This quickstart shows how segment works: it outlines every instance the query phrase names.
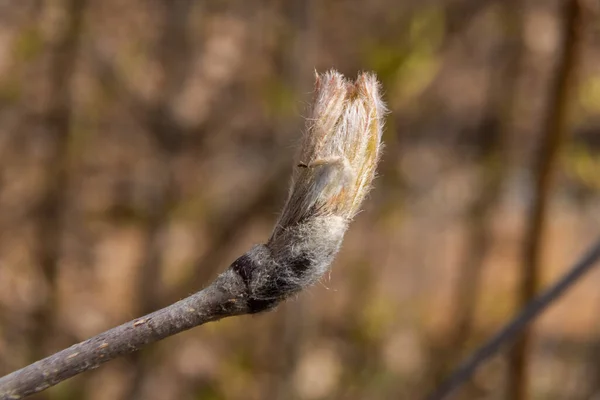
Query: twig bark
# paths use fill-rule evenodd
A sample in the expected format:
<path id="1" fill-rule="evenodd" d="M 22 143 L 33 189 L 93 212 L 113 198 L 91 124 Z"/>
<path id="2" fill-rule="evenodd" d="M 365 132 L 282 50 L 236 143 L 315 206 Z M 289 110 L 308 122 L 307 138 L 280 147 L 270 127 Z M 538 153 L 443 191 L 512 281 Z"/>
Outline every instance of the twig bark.
<path id="1" fill-rule="evenodd" d="M 93 369 L 110 360 L 137 351 L 143 346 L 200 325 L 226 317 L 250 313 L 248 289 L 242 277 L 231 268 L 222 274 L 207 288 L 197 293 L 167 307 L 109 330 L 14 372 L 0 379 L 0 400 L 19 399 L 44 390 L 80 373 Z"/>

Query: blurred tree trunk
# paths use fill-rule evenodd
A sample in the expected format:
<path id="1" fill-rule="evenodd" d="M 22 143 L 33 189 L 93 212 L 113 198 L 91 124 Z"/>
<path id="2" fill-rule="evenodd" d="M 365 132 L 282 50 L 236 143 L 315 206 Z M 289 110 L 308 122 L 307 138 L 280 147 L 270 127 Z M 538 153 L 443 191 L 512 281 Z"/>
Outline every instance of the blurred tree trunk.
<path id="1" fill-rule="evenodd" d="M 533 175 L 533 194 L 528 211 L 523 246 L 522 266 L 518 292 L 518 307 L 522 308 L 535 296 L 539 288 L 541 259 L 548 204 L 559 154 L 566 136 L 568 127 L 567 118 L 568 107 L 574 85 L 574 76 L 576 72 L 580 38 L 581 10 L 580 0 L 565 0 L 560 11 L 562 35 L 557 54 L 557 62 L 548 97 L 538 149 L 534 156 Z M 507 399 L 516 400 L 525 400 L 530 398 L 529 391 L 528 357 L 530 352 L 531 333 L 529 329 L 522 334 L 511 350 L 509 363 Z"/>

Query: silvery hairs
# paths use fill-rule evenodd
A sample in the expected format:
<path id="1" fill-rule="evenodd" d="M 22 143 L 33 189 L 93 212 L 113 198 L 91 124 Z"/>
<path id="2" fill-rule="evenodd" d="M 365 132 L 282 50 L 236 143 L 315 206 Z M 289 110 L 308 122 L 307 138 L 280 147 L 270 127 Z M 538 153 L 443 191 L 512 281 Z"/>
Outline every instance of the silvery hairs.
<path id="1" fill-rule="evenodd" d="M 257 245 L 234 262 L 231 268 L 241 276 L 248 288 L 250 306 L 253 312 L 268 310 L 289 296 L 318 281 L 328 269 L 340 247 L 345 231 L 371 187 L 382 146 L 381 141 L 383 122 L 386 109 L 380 95 L 379 83 L 373 74 L 361 73 L 354 82 L 348 80 L 335 70 L 316 75 L 315 94 L 299 153 L 294 168 L 288 199 L 270 238 L 266 244 Z"/>

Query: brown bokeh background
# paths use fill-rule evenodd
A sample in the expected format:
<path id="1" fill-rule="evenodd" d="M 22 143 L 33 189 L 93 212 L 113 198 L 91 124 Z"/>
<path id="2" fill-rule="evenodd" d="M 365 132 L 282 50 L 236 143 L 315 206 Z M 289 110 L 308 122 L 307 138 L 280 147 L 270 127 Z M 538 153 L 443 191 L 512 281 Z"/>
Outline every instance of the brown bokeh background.
<path id="1" fill-rule="evenodd" d="M 556 126 L 564 138 L 558 145 L 540 240 L 542 258 L 537 287 L 548 285 L 570 266 L 600 232 L 600 9 L 595 1 L 585 1 L 575 43 L 563 43 L 564 1 L 518 0 L 206 0 L 24 0 L 0 2 L 0 376 L 116 325 L 166 305 L 200 289 L 254 243 L 265 241 L 284 201 L 294 152 L 311 97 L 314 72 L 335 68 L 352 78 L 363 69 L 378 73 L 390 111 L 384 136 L 386 147 L 374 189 L 351 228 L 330 274 L 319 284 L 268 314 L 231 318 L 188 331 L 65 382 L 33 398 L 42 399 L 198 399 L 421 399 L 453 366 L 516 312 L 537 175 L 535 166 L 549 129 Z M 600 272 L 595 270 L 537 321 L 528 355 L 530 399 L 597 399 L 600 393 Z M 461 399 L 506 399 L 508 362 L 506 351 L 482 368 L 463 390 Z M 563 46 L 574 46 L 567 90 L 556 95 L 553 86 L 564 58 Z M 569 110 L 563 120 L 551 109 Z"/>

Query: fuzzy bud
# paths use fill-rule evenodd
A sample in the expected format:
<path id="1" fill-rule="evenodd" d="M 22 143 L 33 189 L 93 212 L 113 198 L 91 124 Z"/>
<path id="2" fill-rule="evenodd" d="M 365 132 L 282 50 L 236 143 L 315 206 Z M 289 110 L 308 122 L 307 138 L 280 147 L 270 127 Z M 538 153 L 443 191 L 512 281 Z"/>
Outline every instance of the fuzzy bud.
<path id="1" fill-rule="evenodd" d="M 252 308 L 255 313 L 271 308 L 283 299 L 318 281 L 328 269 L 340 247 L 345 232 L 349 223 L 359 210 L 361 204 L 371 187 L 382 146 L 381 141 L 385 106 L 380 96 L 379 84 L 373 74 L 363 73 L 353 82 L 347 80 L 339 73 L 332 71 L 316 76 L 316 87 L 312 108 L 293 173 L 290 191 L 286 204 L 267 244 L 256 246 L 234 263 L 231 267 L 242 276 L 248 288 Z"/>

